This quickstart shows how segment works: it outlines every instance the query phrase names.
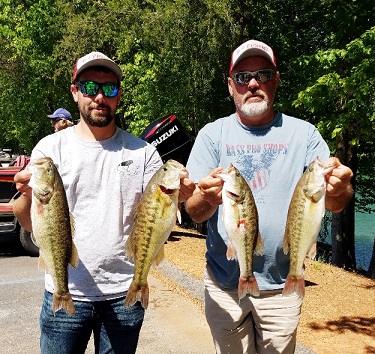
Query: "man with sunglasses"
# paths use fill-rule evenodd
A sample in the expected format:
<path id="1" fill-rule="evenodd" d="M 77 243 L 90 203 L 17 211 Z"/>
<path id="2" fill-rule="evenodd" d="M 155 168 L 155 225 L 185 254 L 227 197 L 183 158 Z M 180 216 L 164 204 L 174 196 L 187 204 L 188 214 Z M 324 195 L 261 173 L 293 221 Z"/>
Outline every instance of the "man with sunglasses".
<path id="1" fill-rule="evenodd" d="M 41 140 L 32 151 L 31 160 L 46 156 L 50 156 L 56 165 L 64 183 L 70 211 L 74 218 L 75 237 L 74 242 L 78 250 L 79 262 L 77 269 L 69 268 L 69 290 L 74 302 L 76 313 L 72 317 L 63 310 L 52 313 L 52 301 L 53 285 L 50 273 L 46 271 L 44 301 L 40 318 L 40 345 L 42 354 L 84 354 L 92 332 L 97 353 L 135 354 L 145 311 L 139 302 L 127 309 L 123 304 L 134 273 L 134 264 L 124 256 L 124 242 L 130 233 L 135 209 L 148 182 L 157 169 L 163 164 L 155 147 L 117 127 L 114 120 L 116 109 L 120 103 L 122 71 L 116 63 L 100 52 L 92 52 L 79 59 L 74 68 L 71 87 L 72 96 L 78 106 L 80 117 L 78 125 L 58 132 Z M 30 216 L 30 203 L 31 189 L 27 184 L 31 175 L 26 169 L 15 176 L 16 187 L 22 194 L 14 206 L 14 211 L 20 222 L 27 230 L 32 231 Z M 181 176 L 180 201 L 186 200 L 195 188 L 194 183 L 187 178 L 188 174 L 185 170 Z"/>
<path id="2" fill-rule="evenodd" d="M 237 111 L 230 116 L 216 120 L 202 128 L 196 139 L 187 164 L 191 179 L 196 182 L 196 189 L 193 195 L 184 205 L 193 220 L 199 223 L 208 220 L 207 251 L 206 255 L 207 263 L 204 280 L 205 286 L 205 310 L 217 353 L 234 354 L 244 353 L 253 354 L 283 353 L 288 354 L 294 353 L 296 342 L 296 332 L 300 316 L 302 299 L 296 295 L 281 296 L 289 268 L 289 256 L 283 253 L 283 239 L 288 208 L 296 184 L 310 162 L 316 158 L 336 166 L 326 177 L 326 208 L 334 212 L 340 212 L 352 196 L 351 180 L 352 171 L 334 158 L 330 158 L 328 146 L 314 126 L 306 122 L 275 111 L 273 107 L 274 99 L 280 76 L 273 51 L 267 44 L 254 40 L 248 40 L 232 52 L 229 70 L 228 87 Z M 259 215 L 259 230 L 264 243 L 264 255 L 253 256 L 253 269 L 260 291 L 260 296 L 247 295 L 239 301 L 238 293 L 239 267 L 237 260 L 227 260 L 228 237 L 223 223 L 222 206 L 222 192 L 223 182 L 215 173 L 228 167 L 231 163 L 238 168 L 253 192 Z"/>

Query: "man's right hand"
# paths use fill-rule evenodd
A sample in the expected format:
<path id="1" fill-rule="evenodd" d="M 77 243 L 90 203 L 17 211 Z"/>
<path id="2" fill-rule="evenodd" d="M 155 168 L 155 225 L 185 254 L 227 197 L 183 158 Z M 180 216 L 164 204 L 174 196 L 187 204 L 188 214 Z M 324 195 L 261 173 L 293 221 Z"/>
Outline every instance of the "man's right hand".
<path id="1" fill-rule="evenodd" d="M 14 180 L 16 187 L 17 190 L 24 196 L 31 199 L 31 194 L 32 190 L 30 186 L 28 184 L 30 180 L 31 176 L 31 174 L 27 168 L 26 166 L 26 168 L 20 171 L 14 176 Z"/>
<path id="2" fill-rule="evenodd" d="M 217 206 L 222 204 L 222 196 L 223 180 L 215 176 L 218 172 L 222 171 L 222 167 L 217 168 L 213 169 L 209 175 L 203 178 L 199 181 L 198 186 L 200 190 L 200 193 L 203 199 L 213 206 Z"/>

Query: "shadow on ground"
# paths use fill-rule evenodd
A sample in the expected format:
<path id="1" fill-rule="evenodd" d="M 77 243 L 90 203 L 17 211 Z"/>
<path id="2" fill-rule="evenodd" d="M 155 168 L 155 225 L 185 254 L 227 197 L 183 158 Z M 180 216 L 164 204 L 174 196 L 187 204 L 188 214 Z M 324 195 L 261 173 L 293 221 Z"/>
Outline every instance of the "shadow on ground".
<path id="1" fill-rule="evenodd" d="M 11 234 L 7 235 L 1 235 L 0 238 L 0 257 L 14 257 L 27 256 L 28 254 L 25 250 L 21 244 L 19 239 L 17 235 L 14 235 Z"/>
<path id="2" fill-rule="evenodd" d="M 344 333 L 348 331 L 359 334 L 363 334 L 375 338 L 375 318 L 371 317 L 370 318 L 362 317 L 350 317 L 344 316 L 336 320 L 327 321 L 324 325 L 318 324 L 313 322 L 309 324 L 310 328 L 315 331 L 327 331 L 331 332 Z M 375 353 L 375 348 L 373 348 L 374 351 L 370 353 Z"/>

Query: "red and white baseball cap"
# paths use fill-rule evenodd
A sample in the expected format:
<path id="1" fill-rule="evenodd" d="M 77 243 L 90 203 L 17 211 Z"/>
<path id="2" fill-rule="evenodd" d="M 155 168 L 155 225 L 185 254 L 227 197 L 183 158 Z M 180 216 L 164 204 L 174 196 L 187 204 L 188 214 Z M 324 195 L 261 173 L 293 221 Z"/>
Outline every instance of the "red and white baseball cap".
<path id="1" fill-rule="evenodd" d="M 276 68 L 276 59 L 274 55 L 273 50 L 266 44 L 262 42 L 255 40 L 248 40 L 242 44 L 234 50 L 231 56 L 231 60 L 229 70 L 229 74 L 231 74 L 234 66 L 240 62 L 244 58 L 252 56 L 261 56 L 267 58 Z"/>
<path id="2" fill-rule="evenodd" d="M 92 52 L 78 59 L 73 70 L 72 81 L 74 83 L 79 74 L 84 70 L 94 66 L 100 66 L 105 67 L 112 71 L 117 77 L 120 82 L 122 79 L 122 71 L 120 67 L 112 60 L 101 52 Z"/>

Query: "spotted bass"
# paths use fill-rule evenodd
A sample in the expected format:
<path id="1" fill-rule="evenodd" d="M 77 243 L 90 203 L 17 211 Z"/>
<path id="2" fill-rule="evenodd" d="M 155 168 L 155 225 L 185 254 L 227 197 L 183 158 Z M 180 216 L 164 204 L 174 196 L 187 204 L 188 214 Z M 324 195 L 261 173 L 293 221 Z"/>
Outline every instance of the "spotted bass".
<path id="1" fill-rule="evenodd" d="M 315 258 L 316 252 L 316 242 L 321 226 L 322 219 L 325 213 L 325 202 L 326 186 L 325 175 L 335 168 L 335 166 L 326 166 L 317 158 L 310 163 L 298 182 L 296 186 L 289 206 L 283 244 L 283 250 L 285 254 L 290 253 L 290 268 L 282 294 L 285 296 L 297 293 L 300 297 L 304 297 L 305 291 L 305 282 L 303 272 L 304 260 L 307 256 L 310 258 Z"/>
<path id="2" fill-rule="evenodd" d="M 75 315 L 75 307 L 68 289 L 68 263 L 75 269 L 78 265 L 79 259 L 77 250 L 73 242 L 74 228 L 74 222 L 68 208 L 67 200 L 63 184 L 60 176 L 51 158 L 45 157 L 31 162 L 28 166 L 28 169 L 32 175 L 28 184 L 32 189 L 31 217 L 32 223 L 33 233 L 39 247 L 39 268 L 44 268 L 49 271 L 53 279 L 54 287 L 52 310 L 54 313 L 62 308 L 70 315 Z"/>
<path id="3" fill-rule="evenodd" d="M 149 289 L 147 281 L 147 277 L 152 264 L 157 265 L 164 259 L 164 244 L 168 238 L 176 221 L 176 217 L 180 220 L 180 212 L 178 206 L 178 200 L 180 185 L 180 174 L 184 166 L 178 162 L 173 160 L 168 160 L 153 176 L 147 185 L 135 212 L 135 221 L 131 232 L 125 244 L 125 252 L 128 258 L 135 263 L 134 277 L 127 293 L 125 300 L 125 307 L 131 307 L 136 301 L 140 300 L 143 307 L 147 309 L 149 298 Z"/>
<path id="4" fill-rule="evenodd" d="M 239 264 L 240 272 L 238 291 L 239 301 L 248 294 L 255 296 L 259 296 L 259 290 L 256 278 L 253 273 L 253 254 L 262 255 L 264 252 L 264 247 L 262 239 L 259 233 L 257 208 L 255 202 L 252 192 L 248 184 L 237 169 L 231 164 L 227 169 L 219 172 L 215 175 L 224 181 L 222 192 L 223 208 L 223 220 L 228 237 L 227 260 L 237 259 Z"/>

